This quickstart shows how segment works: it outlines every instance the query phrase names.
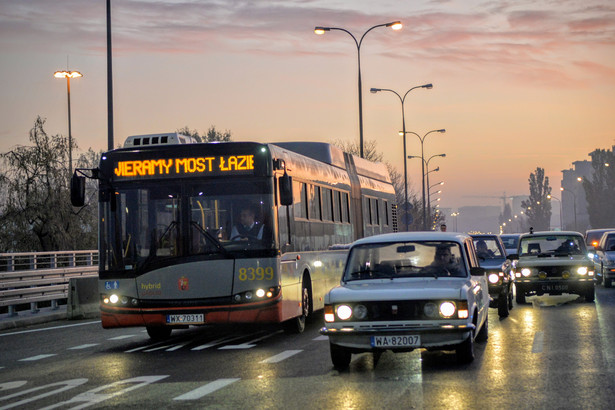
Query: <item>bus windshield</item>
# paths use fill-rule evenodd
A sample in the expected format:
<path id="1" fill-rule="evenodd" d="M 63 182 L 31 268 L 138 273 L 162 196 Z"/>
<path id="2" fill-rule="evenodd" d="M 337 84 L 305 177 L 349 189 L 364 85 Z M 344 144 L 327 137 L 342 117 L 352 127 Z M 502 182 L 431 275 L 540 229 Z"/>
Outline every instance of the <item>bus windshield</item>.
<path id="1" fill-rule="evenodd" d="M 145 183 L 115 187 L 109 201 L 101 203 L 101 264 L 105 269 L 114 270 L 149 269 L 170 259 L 183 258 L 227 258 L 235 256 L 256 256 L 259 252 L 275 249 L 275 244 L 272 226 L 273 216 L 272 195 L 263 193 L 270 190 L 265 182 L 206 182 L 192 180 L 183 182 Z"/>

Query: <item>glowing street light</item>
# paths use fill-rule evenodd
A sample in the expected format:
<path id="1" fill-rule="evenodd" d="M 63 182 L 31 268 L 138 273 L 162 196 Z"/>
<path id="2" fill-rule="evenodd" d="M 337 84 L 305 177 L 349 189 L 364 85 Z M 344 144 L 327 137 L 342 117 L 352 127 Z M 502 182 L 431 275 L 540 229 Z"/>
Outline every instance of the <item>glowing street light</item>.
<path id="1" fill-rule="evenodd" d="M 368 29 L 361 37 L 358 42 L 356 38 L 351 32 L 343 28 L 333 27 L 327 27 L 317 26 L 314 30 L 315 34 L 322 35 L 329 31 L 334 30 L 342 31 L 351 36 L 355 43 L 357 48 L 358 64 L 358 89 L 359 111 L 360 142 L 360 157 L 364 159 L 363 136 L 363 126 L 362 103 L 362 91 L 361 68 L 360 49 L 365 35 L 375 28 L 382 27 L 387 27 L 396 30 L 400 30 L 403 24 L 399 21 L 395 21 L 393 22 L 376 25 Z"/>
<path id="2" fill-rule="evenodd" d="M 68 109 L 68 135 L 69 157 L 69 175 L 72 175 L 72 145 L 71 122 L 71 117 L 70 94 L 70 78 L 78 78 L 83 76 L 80 72 L 76 71 L 57 71 L 53 74 L 55 78 L 66 78 L 67 82 Z"/>

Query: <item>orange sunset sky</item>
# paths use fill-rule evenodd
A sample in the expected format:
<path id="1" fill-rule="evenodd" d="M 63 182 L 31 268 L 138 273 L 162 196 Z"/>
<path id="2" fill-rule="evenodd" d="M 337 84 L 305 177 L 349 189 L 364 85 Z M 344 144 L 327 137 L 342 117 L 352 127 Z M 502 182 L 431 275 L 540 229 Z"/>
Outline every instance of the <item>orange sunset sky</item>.
<path id="1" fill-rule="evenodd" d="M 528 195 L 528 176 L 539 166 L 544 168 L 556 191 L 560 185 L 561 171 L 597 148 L 611 148 L 615 143 L 615 2 L 586 0 L 483 1 L 311 0 L 244 1 L 222 0 L 112 0 L 115 146 L 131 135 L 174 131 L 184 126 L 204 132 L 213 124 L 219 131 L 230 130 L 234 141 L 358 141 L 357 47 L 349 35 L 338 30 L 315 36 L 314 26 L 342 27 L 359 37 L 373 25 L 399 20 L 405 25 L 399 32 L 380 27 L 367 33 L 360 48 L 363 89 L 364 140 L 375 140 L 385 159 L 403 173 L 400 100 L 392 93 L 370 94 L 371 87 L 392 89 L 403 95 L 410 87 L 433 82 L 434 89 L 414 89 L 405 100 L 406 129 L 422 135 L 433 129 L 446 128 L 446 134 L 430 133 L 425 142 L 425 157 L 445 153 L 447 158 L 434 158 L 429 165 L 441 171 L 430 174 L 430 183 L 444 181 L 441 206 L 453 209 L 465 205 L 500 205 L 499 195 Z M 29 143 L 28 134 L 37 115 L 47 118 L 46 129 L 49 134 L 68 134 L 66 81 L 52 77 L 55 70 L 79 70 L 85 77 L 71 81 L 72 135 L 81 150 L 107 148 L 106 37 L 105 0 L 0 0 L 0 80 L 2 95 L 0 110 L 0 152 Z M 412 190 L 420 192 L 420 159 L 407 162 Z M 407 135 L 408 155 L 421 155 L 418 137 Z"/>

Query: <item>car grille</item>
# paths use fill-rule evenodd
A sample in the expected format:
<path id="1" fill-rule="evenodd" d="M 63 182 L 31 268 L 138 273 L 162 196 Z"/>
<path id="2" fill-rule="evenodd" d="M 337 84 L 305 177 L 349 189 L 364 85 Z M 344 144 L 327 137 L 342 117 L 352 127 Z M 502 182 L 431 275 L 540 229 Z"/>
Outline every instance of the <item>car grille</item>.
<path id="1" fill-rule="evenodd" d="M 537 273 L 544 272 L 547 274 L 547 278 L 561 278 L 565 271 L 569 273 L 569 277 L 573 277 L 575 274 L 578 267 L 576 266 L 552 266 L 550 267 L 543 267 L 537 268 Z"/>
<path id="2" fill-rule="evenodd" d="M 423 314 L 423 306 L 428 301 L 387 301 L 385 302 L 368 302 L 360 303 L 366 307 L 368 312 L 367 317 L 363 320 L 376 321 L 396 321 L 419 320 L 425 320 L 429 319 Z"/>

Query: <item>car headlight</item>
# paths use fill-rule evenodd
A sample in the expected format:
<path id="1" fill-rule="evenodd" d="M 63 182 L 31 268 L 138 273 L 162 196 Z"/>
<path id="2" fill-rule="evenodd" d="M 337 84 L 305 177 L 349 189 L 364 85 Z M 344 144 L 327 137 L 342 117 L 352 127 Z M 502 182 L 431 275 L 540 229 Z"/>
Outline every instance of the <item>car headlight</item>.
<path id="1" fill-rule="evenodd" d="M 456 311 L 456 307 L 454 303 L 450 302 L 446 301 L 448 302 L 442 302 L 440 305 L 439 309 L 440 313 L 443 317 L 448 318 L 454 315 Z"/>
<path id="2" fill-rule="evenodd" d="M 351 307 L 347 305 L 339 305 L 336 310 L 337 317 L 342 320 L 348 320 L 351 316 L 352 318 L 352 312 L 353 312 Z"/>
<path id="3" fill-rule="evenodd" d="M 491 284 L 496 284 L 498 283 L 500 279 L 499 275 L 495 273 L 491 273 L 490 275 L 489 273 L 488 279 Z"/>
<path id="4" fill-rule="evenodd" d="M 429 318 L 437 318 L 438 316 L 438 308 L 436 304 L 432 302 L 429 302 L 424 305 L 423 310 L 425 315 Z"/>
<path id="5" fill-rule="evenodd" d="M 366 318 L 367 316 L 368 310 L 366 306 L 362 305 L 356 305 L 354 308 L 353 313 L 356 319 L 357 319 L 361 320 Z"/>
<path id="6" fill-rule="evenodd" d="M 588 271 L 588 268 L 586 267 L 581 267 L 577 268 L 577 273 L 580 275 L 587 275 Z"/>
<path id="7" fill-rule="evenodd" d="M 531 275 L 531 270 L 528 268 L 524 268 L 521 270 L 521 274 L 525 277 L 527 277 Z"/>

